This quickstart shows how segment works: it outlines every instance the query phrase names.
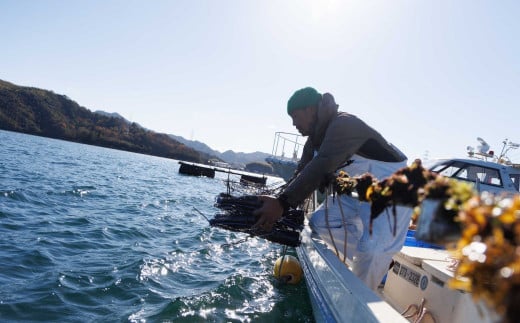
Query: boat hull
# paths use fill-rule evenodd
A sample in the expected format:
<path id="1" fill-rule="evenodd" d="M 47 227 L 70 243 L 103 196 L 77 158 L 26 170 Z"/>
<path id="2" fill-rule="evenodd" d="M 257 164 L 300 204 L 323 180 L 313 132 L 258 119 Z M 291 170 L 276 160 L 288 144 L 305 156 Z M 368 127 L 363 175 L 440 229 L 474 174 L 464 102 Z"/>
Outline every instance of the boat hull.
<path id="1" fill-rule="evenodd" d="M 302 232 L 302 243 L 296 250 L 303 269 L 315 316 L 316 322 L 409 322 L 372 290 L 371 290 L 356 276 L 346 266 L 307 225 Z"/>

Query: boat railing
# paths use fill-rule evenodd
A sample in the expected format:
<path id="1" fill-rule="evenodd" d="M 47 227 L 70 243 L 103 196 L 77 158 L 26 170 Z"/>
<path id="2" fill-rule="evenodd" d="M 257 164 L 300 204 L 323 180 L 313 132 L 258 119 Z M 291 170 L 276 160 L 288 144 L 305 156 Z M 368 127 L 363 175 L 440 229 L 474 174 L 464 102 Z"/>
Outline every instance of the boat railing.
<path id="1" fill-rule="evenodd" d="M 303 149 L 304 143 L 304 139 L 301 135 L 293 133 L 283 132 L 276 132 L 275 135 L 272 152 L 272 156 L 282 159 L 287 160 L 298 161 L 301 156 Z"/>

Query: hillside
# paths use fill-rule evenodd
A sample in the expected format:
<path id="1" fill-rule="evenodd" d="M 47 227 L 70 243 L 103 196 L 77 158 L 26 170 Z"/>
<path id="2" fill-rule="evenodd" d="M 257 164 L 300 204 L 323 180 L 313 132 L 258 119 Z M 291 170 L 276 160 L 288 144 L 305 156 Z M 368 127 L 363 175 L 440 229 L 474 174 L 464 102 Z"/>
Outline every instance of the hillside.
<path id="1" fill-rule="evenodd" d="M 94 113 L 64 95 L 56 94 L 51 91 L 35 88 L 18 86 L 8 82 L 0 80 L 0 129 L 59 139 L 123 150 L 163 157 L 195 162 L 204 163 L 215 157 L 186 146 L 167 135 L 153 132 L 142 127 L 135 123 L 130 123 L 118 114 Z"/>
<path id="2" fill-rule="evenodd" d="M 231 150 L 228 150 L 222 153 L 216 150 L 214 150 L 202 142 L 185 139 L 184 137 L 170 134 L 169 136 L 183 144 L 196 150 L 202 152 L 215 156 L 221 159 L 227 163 L 235 166 L 241 168 L 250 163 L 261 163 L 265 162 L 266 157 L 270 156 L 269 154 L 261 152 L 246 153 L 240 152 L 235 152 Z"/>

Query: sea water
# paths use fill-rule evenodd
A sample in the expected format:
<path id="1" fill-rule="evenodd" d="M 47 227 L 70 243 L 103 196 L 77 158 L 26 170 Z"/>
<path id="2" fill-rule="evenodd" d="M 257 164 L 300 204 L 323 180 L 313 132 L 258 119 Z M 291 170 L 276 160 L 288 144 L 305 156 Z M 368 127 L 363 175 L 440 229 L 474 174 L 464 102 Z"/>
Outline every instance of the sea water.
<path id="1" fill-rule="evenodd" d="M 305 284 L 280 285 L 272 275 L 274 261 L 282 254 L 282 246 L 257 238 L 244 239 L 247 235 L 210 227 L 201 213 L 211 218 L 217 211 L 213 204 L 218 193 L 226 191 L 225 174 L 213 178 L 185 176 L 178 173 L 179 161 L 4 131 L 0 131 L 0 321 L 105 322 L 313 322 L 312 311 Z"/>

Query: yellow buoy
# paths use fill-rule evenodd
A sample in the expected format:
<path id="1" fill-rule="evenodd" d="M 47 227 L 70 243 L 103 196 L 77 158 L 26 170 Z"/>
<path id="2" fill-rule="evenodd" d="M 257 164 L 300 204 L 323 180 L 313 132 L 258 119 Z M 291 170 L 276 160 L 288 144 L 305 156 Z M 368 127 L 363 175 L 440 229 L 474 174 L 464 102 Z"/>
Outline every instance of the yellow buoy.
<path id="1" fill-rule="evenodd" d="M 274 268 L 274 276 L 278 279 L 287 283 L 291 284 L 295 284 L 299 283 L 302 277 L 303 273 L 302 269 L 298 260 L 296 257 L 290 255 L 286 255 L 278 258 L 275 263 Z"/>

